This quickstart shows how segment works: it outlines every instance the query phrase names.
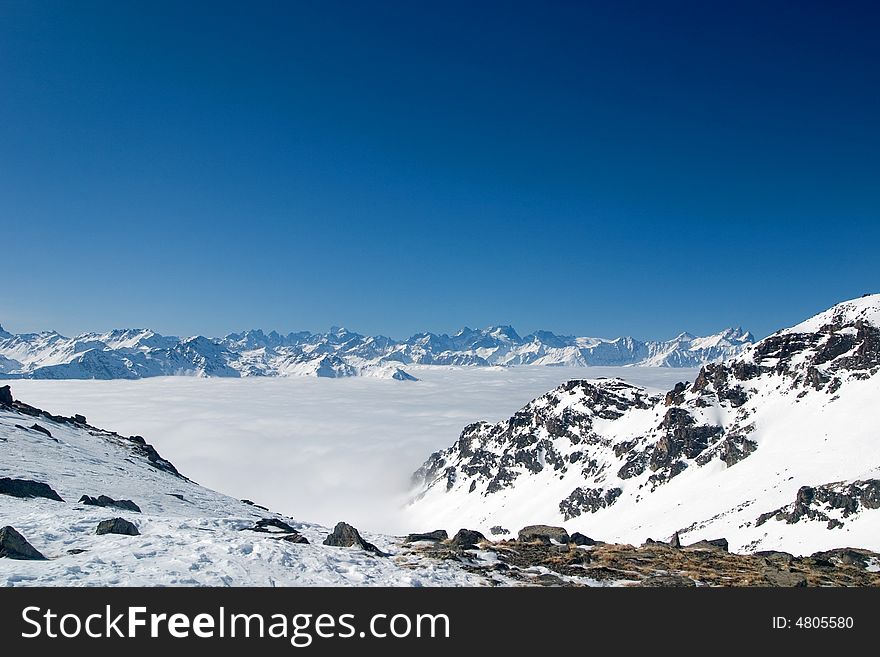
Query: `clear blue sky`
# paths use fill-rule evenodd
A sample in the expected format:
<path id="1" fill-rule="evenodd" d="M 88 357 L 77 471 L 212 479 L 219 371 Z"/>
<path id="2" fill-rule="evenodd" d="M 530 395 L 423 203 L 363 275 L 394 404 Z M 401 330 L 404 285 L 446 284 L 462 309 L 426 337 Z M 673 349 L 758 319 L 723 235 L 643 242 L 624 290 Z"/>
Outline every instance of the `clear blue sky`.
<path id="1" fill-rule="evenodd" d="M 320 330 L 334 325 L 397 336 L 508 322 L 519 329 L 606 336 L 669 337 L 685 329 L 701 334 L 739 323 L 763 335 L 843 299 L 880 290 L 880 44 L 876 3 L 786 2 L 349 2 L 1 2 L 0 7 L 0 218 L 2 229 L 0 323 L 14 332 L 52 328 L 68 333 L 121 326 L 148 326 L 167 333 L 212 335 L 249 327 Z"/>

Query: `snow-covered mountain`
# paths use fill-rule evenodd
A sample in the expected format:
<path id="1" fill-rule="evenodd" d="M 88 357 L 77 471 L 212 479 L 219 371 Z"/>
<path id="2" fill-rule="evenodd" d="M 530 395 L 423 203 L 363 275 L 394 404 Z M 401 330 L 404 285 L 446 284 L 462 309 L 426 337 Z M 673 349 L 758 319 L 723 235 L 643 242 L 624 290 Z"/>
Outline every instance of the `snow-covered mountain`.
<path id="1" fill-rule="evenodd" d="M 478 366 L 496 365 L 601 366 L 624 366 L 693 367 L 737 355 L 754 341 L 752 334 L 733 328 L 709 337 L 695 337 L 685 333 L 669 341 L 642 341 L 629 337 L 613 339 L 561 336 L 542 330 L 521 338 L 511 326 L 499 326 L 476 330 L 465 328 L 454 335 L 423 333 L 401 341 L 382 336 L 366 336 L 335 327 L 323 335 L 304 332 L 286 334 L 253 330 L 214 339 L 197 336 L 183 339 L 143 329 L 114 330 L 106 333 L 87 333 L 69 339 L 55 332 L 14 335 L 0 329 L 0 378 L 73 379 L 133 379 L 156 376 L 179 375 L 236 377 L 243 376 L 289 376 L 302 375 L 334 378 L 363 375 L 402 380 L 416 379 L 403 368 L 409 365 Z"/>
<path id="2" fill-rule="evenodd" d="M 442 526 L 472 526 L 487 532 L 537 523 L 557 523 L 592 536 L 638 544 L 648 536 L 666 540 L 677 532 L 683 541 L 726 536 L 732 549 L 746 551 L 774 549 L 800 553 L 846 545 L 880 549 L 880 294 L 841 303 L 796 326 L 763 339 L 728 361 L 704 365 L 694 382 L 680 383 L 663 396 L 618 379 L 572 380 L 531 402 L 508 420 L 494 424 L 479 422 L 467 426 L 454 446 L 433 454 L 413 476 L 418 492 L 409 510 L 414 517 Z M 700 342 L 705 349 L 717 346 L 724 338 Z M 651 358 L 669 359 L 672 352 L 657 351 Z"/>

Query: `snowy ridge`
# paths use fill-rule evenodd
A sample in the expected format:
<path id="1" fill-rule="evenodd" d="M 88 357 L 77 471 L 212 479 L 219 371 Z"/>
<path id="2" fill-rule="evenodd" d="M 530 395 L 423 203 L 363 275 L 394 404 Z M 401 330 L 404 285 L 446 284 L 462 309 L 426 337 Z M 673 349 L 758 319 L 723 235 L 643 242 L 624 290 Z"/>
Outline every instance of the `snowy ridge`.
<path id="1" fill-rule="evenodd" d="M 694 382 L 682 383 L 661 397 L 619 379 L 573 380 L 531 402 L 506 422 L 469 424 L 453 446 L 432 455 L 413 477 L 419 491 L 409 509 L 414 521 L 429 518 L 441 525 L 468 524 L 484 530 L 553 522 L 601 539 L 639 544 L 648 536 L 666 540 L 677 531 L 686 542 L 725 536 L 735 551 L 778 549 L 802 554 L 846 545 L 880 549 L 880 443 L 875 439 L 880 416 L 880 294 L 840 304 L 795 327 L 777 333 L 745 349 L 739 358 L 704 366 Z"/>
<path id="2" fill-rule="evenodd" d="M 0 479 L 24 479 L 49 485 L 63 501 L 37 497 L 17 497 L 0 492 L 0 516 L 3 525 L 11 525 L 46 558 L 45 562 L 0 558 L 0 586 L 31 585 L 188 585 L 240 586 L 311 585 L 405 586 L 481 584 L 484 580 L 451 564 L 426 563 L 415 555 L 402 554 L 396 538 L 371 534 L 365 537 L 391 556 L 379 558 L 362 550 L 321 545 L 330 530 L 313 524 L 298 522 L 203 487 L 185 478 L 140 437 L 127 437 L 90 426 L 83 417 L 56 417 L 20 402 L 7 403 L 0 397 Z M 284 521 L 308 540 L 308 545 L 279 539 L 279 534 L 248 531 L 262 518 Z M 140 535 L 95 535 L 98 522 L 120 516 L 135 524 Z M 82 496 L 100 496 L 133 501 L 142 512 L 77 503 Z"/>
<path id="3" fill-rule="evenodd" d="M 55 332 L 13 335 L 0 329 L 0 378 L 69 379 L 131 379 L 175 375 L 233 377 L 248 376 L 313 376 L 335 378 L 361 375 L 408 381 L 416 379 L 403 369 L 406 365 L 475 366 L 500 365 L 693 367 L 735 356 L 755 341 L 750 333 L 731 328 L 709 337 L 697 337 L 684 333 L 669 341 L 642 341 L 629 337 L 607 339 L 556 335 L 542 330 L 521 338 L 511 326 L 499 326 L 475 330 L 466 327 L 454 335 L 423 333 L 402 341 L 380 336 L 366 336 L 335 327 L 325 334 L 248 331 L 214 339 L 198 336 L 183 339 L 159 334 L 146 329 L 115 330 L 105 333 L 87 333 L 69 339 Z"/>

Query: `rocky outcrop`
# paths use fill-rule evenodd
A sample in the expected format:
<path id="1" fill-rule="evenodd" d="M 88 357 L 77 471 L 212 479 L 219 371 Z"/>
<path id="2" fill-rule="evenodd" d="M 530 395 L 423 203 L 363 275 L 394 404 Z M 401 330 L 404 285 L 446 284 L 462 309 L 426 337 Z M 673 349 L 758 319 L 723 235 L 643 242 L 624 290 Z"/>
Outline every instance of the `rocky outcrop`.
<path id="1" fill-rule="evenodd" d="M 374 545 L 363 539 L 356 528 L 344 522 L 338 522 L 333 531 L 323 542 L 324 545 L 339 547 L 354 547 L 379 556 L 388 556 Z"/>
<path id="2" fill-rule="evenodd" d="M 453 538 L 450 543 L 453 546 L 460 549 L 472 549 L 477 547 L 486 540 L 485 536 L 478 531 L 466 529 L 463 528 L 458 531 Z"/>
<path id="3" fill-rule="evenodd" d="M 108 507 L 140 513 L 142 511 L 137 504 L 130 500 L 115 500 L 105 495 L 100 495 L 97 497 L 92 497 L 84 494 L 80 499 L 79 503 L 91 506 Z"/>
<path id="4" fill-rule="evenodd" d="M 97 535 L 117 534 L 122 535 L 137 536 L 140 534 L 136 526 L 128 520 L 121 518 L 116 518 L 108 520 L 102 521 L 98 524 L 96 531 Z"/>
<path id="5" fill-rule="evenodd" d="M 7 558 L 21 560 L 44 560 L 47 558 L 37 550 L 16 530 L 10 526 L 5 526 L 0 531 L 0 558 Z"/>
<path id="6" fill-rule="evenodd" d="M 448 540 L 448 533 L 444 530 L 440 529 L 429 532 L 421 533 L 416 533 L 410 534 L 406 537 L 405 542 L 409 543 L 421 541 L 431 541 L 435 542 Z"/>
<path id="7" fill-rule="evenodd" d="M 568 533 L 564 528 L 560 527 L 545 525 L 532 525 L 522 528 L 518 533 L 517 540 L 521 542 L 530 542 L 537 541 L 549 544 L 553 542 L 561 544 L 567 544 L 571 541 Z"/>
<path id="8" fill-rule="evenodd" d="M 9 385 L 0 386 L 0 405 L 5 406 L 11 406 L 14 400 L 12 394 L 11 389 Z"/>
<path id="9" fill-rule="evenodd" d="M 787 506 L 760 515 L 755 522 L 759 527 L 771 519 L 792 524 L 805 520 L 819 521 L 827 523 L 828 530 L 843 527 L 845 519 L 864 510 L 873 510 L 880 509 L 880 480 L 872 479 L 850 482 L 836 482 L 814 487 L 810 486 L 802 486 L 798 491 L 794 502 Z"/>
<path id="10" fill-rule="evenodd" d="M 244 529 L 264 533 L 294 533 L 298 531 L 286 522 L 276 518 L 264 518 L 255 522 L 254 526 Z"/>
<path id="11" fill-rule="evenodd" d="M 43 498 L 61 502 L 65 501 L 47 484 L 25 479 L 0 478 L 0 494 L 23 498 Z"/>

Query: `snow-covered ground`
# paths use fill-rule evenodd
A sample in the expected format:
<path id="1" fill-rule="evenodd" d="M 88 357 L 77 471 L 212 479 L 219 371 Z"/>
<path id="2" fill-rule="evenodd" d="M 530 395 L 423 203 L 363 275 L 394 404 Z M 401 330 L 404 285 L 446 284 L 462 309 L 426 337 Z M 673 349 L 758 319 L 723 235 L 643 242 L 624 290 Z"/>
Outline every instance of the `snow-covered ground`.
<path id="1" fill-rule="evenodd" d="M 270 507 L 274 511 L 330 526 L 342 519 L 370 532 L 404 533 L 435 528 L 414 526 L 403 510 L 409 491 L 409 475 L 434 451 L 455 442 L 464 426 L 477 420 L 500 421 L 531 400 L 568 379 L 620 376 L 661 393 L 678 381 L 695 379 L 696 370 L 659 368 L 579 368 L 524 366 L 514 368 L 408 367 L 421 381 L 411 384 L 373 378 L 324 379 L 303 377 L 242 379 L 167 377 L 128 381 L 10 381 L 16 398 L 58 414 L 84 413 L 91 424 L 129 435 L 142 435 L 186 475 L 209 488 Z"/>

